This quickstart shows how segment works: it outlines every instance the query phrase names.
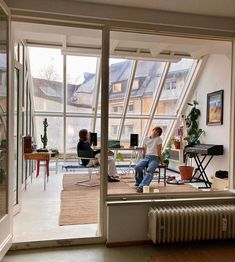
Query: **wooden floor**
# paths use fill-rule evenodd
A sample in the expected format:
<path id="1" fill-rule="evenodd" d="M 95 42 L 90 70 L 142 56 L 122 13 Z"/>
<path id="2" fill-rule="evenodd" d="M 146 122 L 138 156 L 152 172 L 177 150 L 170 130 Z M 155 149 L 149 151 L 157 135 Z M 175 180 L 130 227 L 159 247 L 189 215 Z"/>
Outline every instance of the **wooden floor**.
<path id="1" fill-rule="evenodd" d="M 173 262 L 177 261 L 182 262 L 230 262 L 235 261 L 235 240 L 225 240 L 223 241 L 208 241 L 202 242 L 182 243 L 163 245 L 156 247 L 158 251 L 157 255 L 150 256 L 147 261 L 150 262 Z"/>
<path id="2" fill-rule="evenodd" d="M 51 248 L 9 252 L 7 256 L 3 260 L 3 262 L 32 262 L 30 261 L 41 262 L 49 261 L 64 262 L 76 261 L 83 262 L 144 262 L 148 261 L 149 262 L 235 262 L 235 245 L 234 241 L 211 241 L 209 242 L 202 242 L 156 245 L 134 246 L 122 247 L 108 248 L 104 245 L 86 245 L 69 247 Z"/>

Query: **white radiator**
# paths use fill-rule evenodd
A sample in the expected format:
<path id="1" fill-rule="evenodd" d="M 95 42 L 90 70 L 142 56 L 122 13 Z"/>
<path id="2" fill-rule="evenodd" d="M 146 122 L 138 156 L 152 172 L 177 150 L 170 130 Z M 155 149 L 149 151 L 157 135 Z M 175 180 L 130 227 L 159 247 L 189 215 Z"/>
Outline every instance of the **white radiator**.
<path id="1" fill-rule="evenodd" d="M 148 214 L 148 237 L 155 243 L 163 243 L 176 242 L 191 241 L 202 240 L 235 238 L 235 205 L 231 204 L 226 204 L 224 205 L 205 205 L 183 206 L 163 206 L 155 208 L 151 208 Z"/>

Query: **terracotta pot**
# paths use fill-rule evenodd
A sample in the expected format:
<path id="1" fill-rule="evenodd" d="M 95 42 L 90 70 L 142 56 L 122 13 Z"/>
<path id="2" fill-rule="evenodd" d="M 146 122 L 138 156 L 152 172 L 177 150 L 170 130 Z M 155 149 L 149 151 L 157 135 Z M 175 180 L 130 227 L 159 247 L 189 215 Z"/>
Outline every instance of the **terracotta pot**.
<path id="1" fill-rule="evenodd" d="M 194 168 L 195 167 L 189 166 L 179 166 L 180 173 L 182 181 L 183 180 L 191 180 Z"/>
<path id="2" fill-rule="evenodd" d="M 180 141 L 175 141 L 174 144 L 175 149 L 180 149 Z"/>

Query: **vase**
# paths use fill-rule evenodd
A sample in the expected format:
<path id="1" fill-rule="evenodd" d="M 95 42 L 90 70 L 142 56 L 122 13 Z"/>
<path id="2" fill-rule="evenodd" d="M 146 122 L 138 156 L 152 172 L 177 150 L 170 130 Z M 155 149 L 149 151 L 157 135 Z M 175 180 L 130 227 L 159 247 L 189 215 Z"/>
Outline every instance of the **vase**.
<path id="1" fill-rule="evenodd" d="M 182 181 L 183 180 L 191 180 L 192 178 L 192 176 L 194 168 L 193 166 L 179 166 L 179 169 Z"/>

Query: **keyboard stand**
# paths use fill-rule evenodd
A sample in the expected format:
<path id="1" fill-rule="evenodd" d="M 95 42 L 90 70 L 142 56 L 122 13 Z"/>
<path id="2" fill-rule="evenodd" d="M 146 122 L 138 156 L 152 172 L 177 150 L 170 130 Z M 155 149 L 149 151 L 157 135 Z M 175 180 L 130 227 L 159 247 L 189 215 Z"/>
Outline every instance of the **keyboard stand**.
<path id="1" fill-rule="evenodd" d="M 213 155 L 203 155 L 203 157 L 201 160 L 197 154 L 194 154 L 193 157 L 196 163 L 197 167 L 195 170 L 191 180 L 190 181 L 191 183 L 196 182 L 204 182 L 205 184 L 205 186 L 201 187 L 197 187 L 200 189 L 211 188 L 211 184 L 212 184 L 209 180 L 207 176 L 205 171 L 208 165 L 212 159 L 213 157 Z M 209 159 L 207 159 L 207 162 L 204 163 L 204 162 L 205 161 L 207 156 L 209 156 Z M 199 176 L 197 177 L 195 177 L 197 173 L 198 172 L 199 172 Z M 203 167 L 203 162 L 204 164 L 204 166 Z"/>

